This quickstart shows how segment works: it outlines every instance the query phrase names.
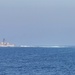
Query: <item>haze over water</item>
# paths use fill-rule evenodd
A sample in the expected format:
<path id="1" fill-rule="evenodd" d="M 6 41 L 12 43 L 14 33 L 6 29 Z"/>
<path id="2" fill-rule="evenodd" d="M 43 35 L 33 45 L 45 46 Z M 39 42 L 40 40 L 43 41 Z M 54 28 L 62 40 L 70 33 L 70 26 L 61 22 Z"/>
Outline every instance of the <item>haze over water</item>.
<path id="1" fill-rule="evenodd" d="M 13 43 L 17 45 L 21 45 L 22 43 L 22 45 L 35 46 L 48 46 L 52 45 L 50 46 L 61 45 L 75 45 L 75 15 L 75 0 L 1 0 L 0 3 L 0 40 L 1 42 L 4 37 L 6 40 L 7 41 Z"/>

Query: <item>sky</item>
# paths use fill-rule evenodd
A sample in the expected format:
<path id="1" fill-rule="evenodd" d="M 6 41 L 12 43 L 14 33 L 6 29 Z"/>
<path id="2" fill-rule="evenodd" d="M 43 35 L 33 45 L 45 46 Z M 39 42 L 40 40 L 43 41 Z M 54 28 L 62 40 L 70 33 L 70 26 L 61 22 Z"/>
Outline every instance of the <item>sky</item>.
<path id="1" fill-rule="evenodd" d="M 13 43 L 17 45 L 21 45 L 36 46 L 50 46 L 61 45 L 59 46 L 64 45 L 75 45 L 75 0 L 0 0 L 0 40 L 1 42 L 4 37 L 8 43 L 9 42 Z"/>

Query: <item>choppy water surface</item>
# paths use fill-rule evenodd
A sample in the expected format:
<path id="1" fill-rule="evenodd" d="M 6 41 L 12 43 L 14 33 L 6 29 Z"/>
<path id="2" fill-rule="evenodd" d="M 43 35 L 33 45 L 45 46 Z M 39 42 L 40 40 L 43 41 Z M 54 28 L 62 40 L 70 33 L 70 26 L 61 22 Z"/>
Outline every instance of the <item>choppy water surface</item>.
<path id="1" fill-rule="evenodd" d="M 0 75 L 75 75 L 75 48 L 0 48 Z"/>

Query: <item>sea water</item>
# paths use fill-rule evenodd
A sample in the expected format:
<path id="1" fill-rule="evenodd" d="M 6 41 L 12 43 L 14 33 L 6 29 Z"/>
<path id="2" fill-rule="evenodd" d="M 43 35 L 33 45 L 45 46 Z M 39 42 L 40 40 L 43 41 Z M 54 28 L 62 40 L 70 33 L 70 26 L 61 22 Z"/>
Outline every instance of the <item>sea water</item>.
<path id="1" fill-rule="evenodd" d="M 12 47 L 14 48 L 0 48 L 0 75 L 75 75 L 75 48 L 18 48 Z"/>

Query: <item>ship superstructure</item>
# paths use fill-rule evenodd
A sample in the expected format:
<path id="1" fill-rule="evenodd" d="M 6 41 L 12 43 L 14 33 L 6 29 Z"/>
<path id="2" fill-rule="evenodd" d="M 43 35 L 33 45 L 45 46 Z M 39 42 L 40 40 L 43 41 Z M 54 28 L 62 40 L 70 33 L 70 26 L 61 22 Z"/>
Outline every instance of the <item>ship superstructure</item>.
<path id="1" fill-rule="evenodd" d="M 12 44 L 8 43 L 10 42 L 5 42 L 5 40 L 4 38 L 2 42 L 0 42 L 0 47 L 14 47 L 16 45 Z"/>

